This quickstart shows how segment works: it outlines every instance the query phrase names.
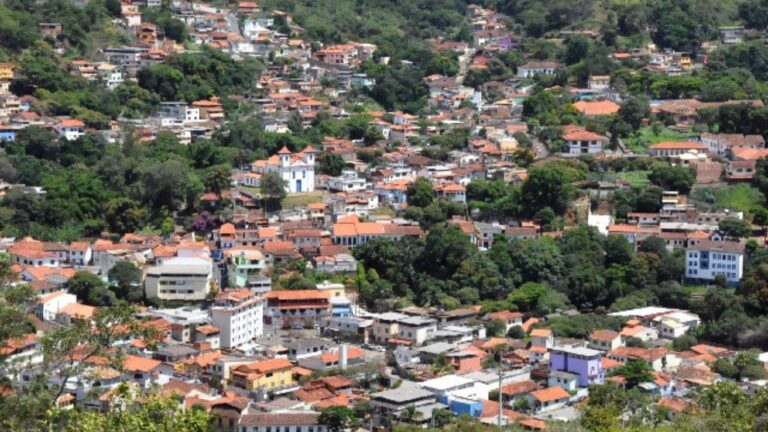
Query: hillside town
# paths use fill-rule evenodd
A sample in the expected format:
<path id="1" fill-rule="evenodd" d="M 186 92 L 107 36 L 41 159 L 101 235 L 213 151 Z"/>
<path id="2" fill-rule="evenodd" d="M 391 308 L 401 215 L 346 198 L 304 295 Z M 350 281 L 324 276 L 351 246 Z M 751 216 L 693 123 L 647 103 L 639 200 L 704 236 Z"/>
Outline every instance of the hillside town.
<path id="1" fill-rule="evenodd" d="M 716 36 L 685 52 L 653 43 L 596 50 L 603 30 L 567 28 L 549 34 L 565 47 L 563 57 L 529 54 L 525 45 L 540 41 L 499 11 L 475 3 L 466 6 L 466 35 L 427 38 L 434 68 L 396 57 L 368 39 L 316 40 L 288 11 L 256 2 L 120 0 L 116 5 L 101 48 L 72 57 L 71 20 L 37 22 L 35 50 L 44 44 L 59 63 L 38 68 L 26 54 L 0 62 L 0 210 L 2 287 L 0 345 L 0 403 L 42 386 L 50 391 L 50 409 L 67 416 L 122 412 L 158 397 L 176 411 L 200 413 L 213 431 L 258 432 L 407 431 L 449 426 L 463 430 L 591 430 L 595 408 L 609 391 L 625 392 L 658 414 L 653 426 L 669 425 L 704 406 L 700 395 L 728 384 L 750 397 L 768 390 L 768 344 L 764 311 L 768 307 L 767 112 L 757 79 L 716 97 L 703 74 L 727 69 L 721 52 L 765 39 L 765 31 L 739 26 L 716 26 Z M 80 99 L 75 88 L 45 89 L 42 76 L 56 73 L 85 87 L 93 100 Z M 642 410 L 626 402 L 606 421 L 631 422 Z M 399 94 L 418 86 L 418 110 Z M 20 423 L 1 423 L 5 430 L 38 430 Z M 103 98 L 117 109 L 112 116 L 99 111 Z M 591 58 L 612 73 L 586 67 Z M 570 55 L 582 48 L 590 53 L 574 61 Z M 92 7 L 89 2 L 72 1 L 74 8 Z"/>

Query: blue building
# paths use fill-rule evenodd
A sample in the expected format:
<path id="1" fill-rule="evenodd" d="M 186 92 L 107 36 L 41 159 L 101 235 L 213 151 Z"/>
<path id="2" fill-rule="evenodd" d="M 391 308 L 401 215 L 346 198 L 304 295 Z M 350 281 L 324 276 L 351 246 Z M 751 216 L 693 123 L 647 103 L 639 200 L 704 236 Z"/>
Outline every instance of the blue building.
<path id="1" fill-rule="evenodd" d="M 351 302 L 345 297 L 331 297 L 330 301 L 332 308 L 332 317 L 342 317 L 346 318 L 351 316 Z"/>
<path id="2" fill-rule="evenodd" d="M 0 141 L 8 141 L 12 142 L 15 141 L 16 137 L 17 129 L 12 127 L 0 125 Z"/>

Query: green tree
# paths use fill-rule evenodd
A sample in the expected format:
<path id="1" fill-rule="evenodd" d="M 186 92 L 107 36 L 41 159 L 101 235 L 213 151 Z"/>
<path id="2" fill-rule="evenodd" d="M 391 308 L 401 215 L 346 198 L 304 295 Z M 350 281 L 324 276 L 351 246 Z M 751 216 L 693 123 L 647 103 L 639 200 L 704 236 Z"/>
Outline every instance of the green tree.
<path id="1" fill-rule="evenodd" d="M 339 176 L 346 165 L 344 160 L 339 154 L 326 152 L 321 152 L 317 157 L 317 166 L 320 173 L 332 176 Z"/>
<path id="2" fill-rule="evenodd" d="M 650 366 L 644 359 L 631 359 L 621 366 L 612 370 L 612 375 L 624 377 L 628 388 L 632 388 L 641 383 L 652 381 L 653 377 Z"/>
<path id="3" fill-rule="evenodd" d="M 66 282 L 64 286 L 68 292 L 77 296 L 82 303 L 94 306 L 112 306 L 117 303 L 117 299 L 114 293 L 108 289 L 102 280 L 98 276 L 86 271 L 78 271 L 75 275 Z"/>
<path id="4" fill-rule="evenodd" d="M 750 235 L 752 231 L 750 224 L 745 221 L 731 217 L 723 218 L 719 223 L 718 226 L 719 231 L 723 233 L 726 237 L 737 240 Z"/>
<path id="5" fill-rule="evenodd" d="M 431 183 L 429 180 L 423 177 L 418 177 L 414 182 L 408 185 L 407 192 L 407 197 L 408 205 L 422 208 L 426 207 L 434 201 L 435 197 L 435 193 Z"/>
<path id="6" fill-rule="evenodd" d="M 321 413 L 318 419 L 319 424 L 327 426 L 328 430 L 332 432 L 343 432 L 350 429 L 356 429 L 360 423 L 356 416 L 354 411 L 350 408 L 345 406 L 335 406 L 321 410 Z"/>
<path id="7" fill-rule="evenodd" d="M 222 195 L 222 192 L 228 189 L 231 183 L 230 174 L 230 165 L 217 165 L 208 169 L 204 179 L 204 183 L 206 190 L 215 193 L 220 199 Z"/>
<path id="8" fill-rule="evenodd" d="M 135 303 L 141 301 L 143 297 L 143 292 L 141 284 L 142 280 L 142 271 L 130 261 L 119 261 L 108 271 L 108 276 L 110 281 L 115 284 L 115 290 L 117 298 L 131 303 Z"/>
<path id="9" fill-rule="evenodd" d="M 261 177 L 260 187 L 262 195 L 266 198 L 266 202 L 271 205 L 266 207 L 276 207 L 287 195 L 287 185 L 285 180 L 276 172 L 267 172 Z"/>
<path id="10" fill-rule="evenodd" d="M 634 131 L 640 128 L 643 119 L 650 117 L 650 108 L 649 101 L 646 97 L 638 96 L 632 96 L 623 102 L 619 110 L 618 115 L 622 120 L 631 126 Z"/>
<path id="11" fill-rule="evenodd" d="M 486 325 L 486 334 L 490 337 L 503 336 L 506 327 L 505 323 L 501 320 L 496 319 L 489 321 Z"/>
<path id="12" fill-rule="evenodd" d="M 106 205 L 104 214 L 110 231 L 117 234 L 121 234 L 133 232 L 143 227 L 147 224 L 149 217 L 149 213 L 138 201 L 125 197 L 111 199 Z"/>

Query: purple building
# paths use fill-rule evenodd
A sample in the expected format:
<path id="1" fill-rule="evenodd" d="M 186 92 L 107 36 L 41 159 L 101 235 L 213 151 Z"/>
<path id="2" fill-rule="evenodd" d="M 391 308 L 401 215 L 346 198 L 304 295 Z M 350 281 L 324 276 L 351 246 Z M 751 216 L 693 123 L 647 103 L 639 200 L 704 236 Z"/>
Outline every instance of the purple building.
<path id="1" fill-rule="evenodd" d="M 571 347 L 557 346 L 550 349 L 550 370 L 570 372 L 579 376 L 578 382 L 579 386 L 585 387 L 591 384 L 602 384 L 604 380 L 604 373 L 601 362 L 602 356 L 601 352 L 593 349 L 578 347 Z"/>

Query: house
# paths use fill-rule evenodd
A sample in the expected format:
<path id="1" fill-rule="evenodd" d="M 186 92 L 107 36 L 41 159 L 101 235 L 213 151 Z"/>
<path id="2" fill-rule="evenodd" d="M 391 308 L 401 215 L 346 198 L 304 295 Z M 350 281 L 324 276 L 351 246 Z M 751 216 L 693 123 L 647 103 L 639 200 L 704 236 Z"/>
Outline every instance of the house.
<path id="1" fill-rule="evenodd" d="M 550 75 L 554 75 L 556 70 L 562 66 L 556 62 L 549 62 L 543 61 L 541 62 L 530 62 L 525 64 L 518 67 L 517 74 L 518 78 L 531 78 L 538 74 Z"/>
<path id="2" fill-rule="evenodd" d="M 502 311 L 498 312 L 488 313 L 488 320 L 499 320 L 505 323 L 505 329 L 504 334 L 506 334 L 512 327 L 517 326 L 522 326 L 523 320 L 523 314 L 519 312 L 507 311 Z"/>
<path id="3" fill-rule="evenodd" d="M 593 154 L 602 152 L 607 139 L 600 135 L 579 127 L 565 127 L 563 133 L 563 139 L 568 150 L 568 155 Z"/>
<path id="4" fill-rule="evenodd" d="M 571 395 L 561 386 L 555 386 L 531 392 L 527 397 L 531 406 L 533 407 L 533 411 L 540 412 L 549 411 L 564 407 L 570 399 Z"/>
<path id="5" fill-rule="evenodd" d="M 160 265 L 148 268 L 144 283 L 145 293 L 148 298 L 155 298 L 167 301 L 204 301 L 215 284 L 213 277 L 213 269 L 210 261 L 199 258 L 171 258 Z"/>
<path id="6" fill-rule="evenodd" d="M 502 400 L 509 405 L 513 405 L 518 399 L 525 398 L 531 392 L 539 389 L 539 386 L 532 380 L 528 379 L 507 384 L 502 386 L 501 391 Z"/>
<path id="7" fill-rule="evenodd" d="M 616 349 L 608 353 L 608 358 L 623 364 L 630 360 L 639 359 L 645 360 L 651 367 L 654 371 L 661 372 L 668 368 L 675 368 L 680 363 L 680 359 L 675 354 L 670 353 L 668 349 L 663 347 L 650 349 L 638 347 L 628 347 L 624 346 Z"/>
<path id="8" fill-rule="evenodd" d="M 398 322 L 398 329 L 397 338 L 402 340 L 411 341 L 417 345 L 421 345 L 427 340 L 432 338 L 437 329 L 437 322 L 433 319 L 416 316 L 400 319 Z"/>
<path id="9" fill-rule="evenodd" d="M 703 133 L 700 137 L 699 141 L 705 146 L 708 152 L 719 155 L 724 155 L 729 150 L 732 152 L 738 149 L 761 149 L 765 147 L 765 139 L 760 135 L 724 134 Z"/>
<path id="10" fill-rule="evenodd" d="M 371 394 L 370 404 L 373 410 L 374 424 L 381 425 L 383 420 L 391 417 L 395 417 L 407 409 L 412 406 L 417 408 L 423 406 L 434 404 L 437 399 L 435 394 L 427 390 L 421 388 L 414 383 L 410 382 L 403 382 L 398 388 Z"/>
<path id="11" fill-rule="evenodd" d="M 57 291 L 44 295 L 37 300 L 35 311 L 37 318 L 44 321 L 53 321 L 63 308 L 69 305 L 77 303 L 77 297 L 72 294 L 66 293 L 63 291 Z"/>
<path id="12" fill-rule="evenodd" d="M 286 181 L 286 191 L 289 193 L 295 193 L 312 192 L 315 188 L 315 151 L 310 145 L 300 152 L 294 153 L 284 147 L 277 154 L 265 160 L 254 161 L 251 165 L 251 171 L 263 174 L 270 172 L 276 172 Z"/>
<path id="13" fill-rule="evenodd" d="M 617 332 L 609 330 L 596 330 L 589 336 L 589 347 L 601 351 L 610 351 L 623 345 L 622 336 Z"/>
<path id="14" fill-rule="evenodd" d="M 363 191 L 367 189 L 371 186 L 364 178 L 360 178 L 355 170 L 344 170 L 340 176 L 329 178 L 326 184 L 329 190 L 339 192 Z"/>
<path id="15" fill-rule="evenodd" d="M 661 142 L 650 146 L 649 151 L 652 156 L 659 157 L 665 157 L 678 156 L 688 152 L 697 153 L 706 151 L 706 146 L 700 143 L 691 141 L 685 141 L 681 142 Z"/>
<path id="16" fill-rule="evenodd" d="M 293 386 L 294 382 L 292 369 L 293 365 L 289 360 L 280 358 L 258 361 L 237 367 L 231 372 L 232 376 L 232 385 L 239 388 L 250 391 L 261 390 L 278 390 Z"/>
<path id="17" fill-rule="evenodd" d="M 547 328 L 538 328 L 531 331 L 530 335 L 531 339 L 531 346 L 549 348 L 553 347 L 554 343 L 554 336 L 552 330 Z"/>
<path id="18" fill-rule="evenodd" d="M 49 38 L 56 39 L 62 31 L 62 24 L 55 22 L 39 22 L 38 25 L 42 38 Z"/>
<path id="19" fill-rule="evenodd" d="M 328 426 L 320 423 L 320 413 L 316 412 L 306 411 L 282 412 L 256 412 L 244 414 L 240 419 L 238 431 L 243 432 L 275 432 L 279 431 L 304 432 L 330 432 Z"/>
<path id="20" fill-rule="evenodd" d="M 561 371 L 573 373 L 579 376 L 579 385 L 583 387 L 593 384 L 602 384 L 604 380 L 604 371 L 602 367 L 602 352 L 597 350 L 579 347 L 559 346 L 555 346 L 550 349 L 550 369 L 556 371 Z"/>
<path id="21" fill-rule="evenodd" d="M 271 291 L 265 295 L 267 302 L 264 318 L 266 323 L 281 325 L 287 327 L 302 327 L 319 323 L 322 319 L 331 315 L 330 295 L 326 292 L 315 290 L 284 290 L 282 291 Z"/>
<path id="22" fill-rule="evenodd" d="M 54 129 L 60 137 L 65 139 L 68 141 L 72 141 L 77 139 L 84 134 L 85 123 L 79 120 L 73 119 L 62 119 L 54 125 Z"/>
<path id="23" fill-rule="evenodd" d="M 732 27 L 720 27 L 718 28 L 720 39 L 723 44 L 735 44 L 742 43 L 744 34 L 744 27 L 738 26 Z"/>
<path id="24" fill-rule="evenodd" d="M 350 347 L 343 344 L 336 349 L 322 353 L 302 358 L 298 360 L 299 366 L 314 371 L 323 371 L 336 368 L 344 370 L 349 366 L 359 365 L 365 361 L 365 354 L 363 350 L 356 347 Z"/>
<path id="25" fill-rule="evenodd" d="M 261 337 L 263 333 L 264 299 L 245 288 L 225 290 L 216 295 L 211 312 L 211 323 L 220 330 L 220 343 L 223 348 L 232 349 Z"/>
<path id="26" fill-rule="evenodd" d="M 125 377 L 147 389 L 151 384 L 158 368 L 162 365 L 161 361 L 134 355 L 127 355 L 124 360 L 122 367 Z"/>
<path id="27" fill-rule="evenodd" d="M 611 79 L 609 75 L 599 75 L 601 76 L 593 75 L 589 75 L 587 83 L 587 87 L 591 90 L 603 91 L 610 89 L 610 83 Z"/>
<path id="28" fill-rule="evenodd" d="M 0 80 L 11 80 L 14 78 L 15 74 L 16 65 L 12 63 L 4 62 L 0 62 Z"/>
<path id="29" fill-rule="evenodd" d="M 610 101 L 579 101 L 573 104 L 573 106 L 577 111 L 581 112 L 585 116 L 590 117 L 609 116 L 618 113 L 620 106 L 614 102 Z"/>
<path id="30" fill-rule="evenodd" d="M 686 277 L 690 279 L 712 282 L 718 274 L 725 276 L 728 283 L 735 284 L 739 282 L 743 276 L 744 256 L 744 245 L 738 242 L 726 241 L 719 242 L 707 240 L 703 240 L 690 246 L 686 252 Z"/>
<path id="31" fill-rule="evenodd" d="M 561 387 L 569 393 L 573 393 L 577 391 L 579 386 L 579 377 L 577 374 L 561 371 L 554 371 L 549 374 L 548 381 L 548 387 L 553 387 L 557 386 Z"/>
<path id="32" fill-rule="evenodd" d="M 227 277 L 229 286 L 234 287 L 254 289 L 261 279 L 261 275 L 267 266 L 267 261 L 263 253 L 258 249 L 251 247 L 245 247 L 241 248 L 235 248 L 223 251 L 226 258 Z M 224 230 L 224 225 L 221 229 Z"/>

